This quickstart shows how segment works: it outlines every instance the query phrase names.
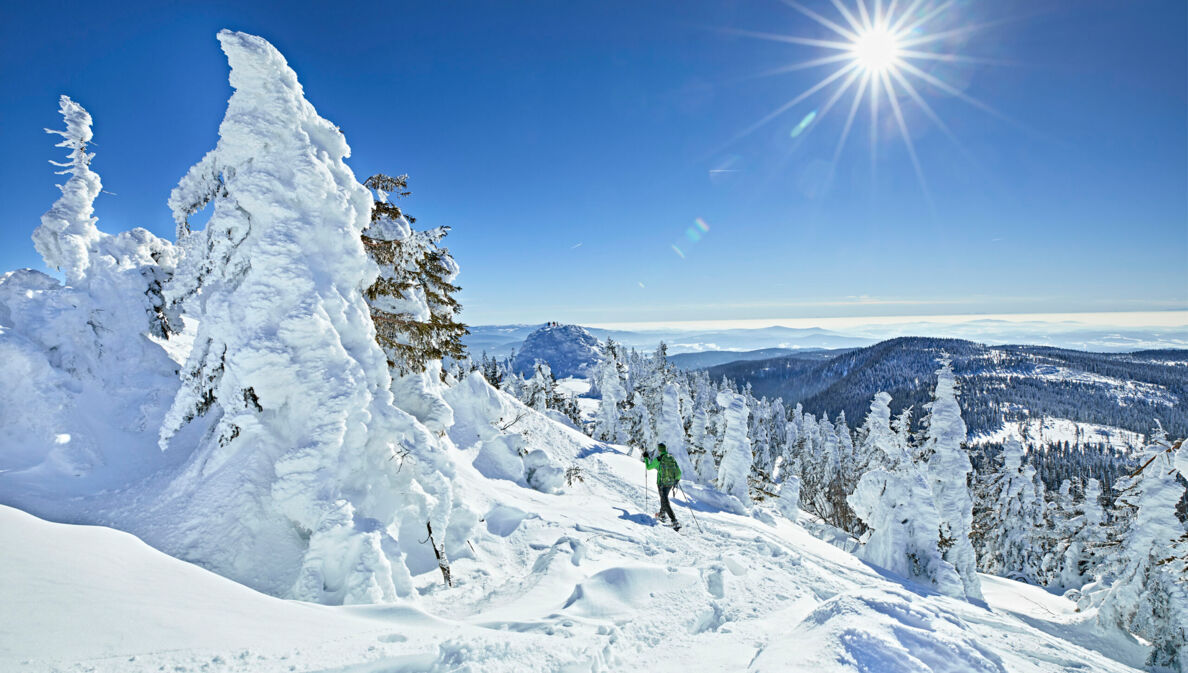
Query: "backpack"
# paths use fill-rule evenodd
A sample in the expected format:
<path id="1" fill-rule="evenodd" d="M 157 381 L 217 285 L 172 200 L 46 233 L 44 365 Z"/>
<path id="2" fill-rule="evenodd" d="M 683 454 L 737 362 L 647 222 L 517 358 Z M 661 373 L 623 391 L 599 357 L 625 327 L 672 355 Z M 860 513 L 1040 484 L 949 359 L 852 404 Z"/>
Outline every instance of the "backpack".
<path id="1" fill-rule="evenodd" d="M 667 453 L 662 453 L 659 457 L 658 480 L 658 484 L 665 486 L 671 486 L 676 484 L 681 478 L 681 471 L 674 457 Z"/>

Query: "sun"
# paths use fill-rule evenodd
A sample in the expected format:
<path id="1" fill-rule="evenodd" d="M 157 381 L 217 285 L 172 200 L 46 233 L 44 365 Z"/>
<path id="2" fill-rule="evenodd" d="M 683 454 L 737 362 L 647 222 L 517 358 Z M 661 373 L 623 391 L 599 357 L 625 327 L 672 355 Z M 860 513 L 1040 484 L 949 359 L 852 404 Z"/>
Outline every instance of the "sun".
<path id="1" fill-rule="evenodd" d="M 854 61 L 866 72 L 880 73 L 898 65 L 900 48 L 898 37 L 885 27 L 877 27 L 859 33 L 853 41 L 851 51 Z"/>
<path id="2" fill-rule="evenodd" d="M 897 128 L 926 199 L 932 201 L 910 131 L 905 108 L 909 105 L 945 134 L 964 153 L 969 154 L 924 96 L 940 92 L 1008 122 L 1018 123 L 944 79 L 935 66 L 964 64 L 968 66 L 1010 64 L 1006 62 L 934 50 L 935 46 L 962 42 L 965 36 L 993 23 L 960 25 L 958 0 L 828 0 L 833 10 L 825 9 L 826 0 L 816 0 L 823 12 L 801 4 L 811 0 L 781 0 L 786 5 L 832 34 L 825 37 L 727 29 L 738 35 L 812 48 L 818 52 L 816 57 L 782 66 L 762 74 L 773 75 L 830 66 L 832 72 L 737 134 L 736 141 L 799 106 L 813 107 L 792 130 L 791 137 L 800 138 L 820 125 L 835 107 L 843 109 L 844 121 L 825 183 L 827 192 L 844 146 L 856 124 L 859 110 L 864 106 L 869 114 L 869 131 L 872 175 L 875 170 L 882 128 Z M 812 104 L 814 98 L 824 98 L 823 102 Z"/>

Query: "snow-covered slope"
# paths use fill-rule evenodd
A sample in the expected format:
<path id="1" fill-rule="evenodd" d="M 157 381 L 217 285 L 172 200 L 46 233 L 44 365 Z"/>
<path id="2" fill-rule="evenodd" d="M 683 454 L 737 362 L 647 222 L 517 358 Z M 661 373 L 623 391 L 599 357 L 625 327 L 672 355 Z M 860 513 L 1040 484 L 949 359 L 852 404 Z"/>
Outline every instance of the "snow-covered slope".
<path id="1" fill-rule="evenodd" d="M 513 362 L 513 370 L 526 377 L 532 376 L 535 363 L 541 361 L 547 363 L 556 377 L 560 378 L 587 375 L 599 361 L 602 356 L 603 347 L 599 340 L 582 327 L 574 325 L 547 324 L 528 335 Z"/>
<path id="2" fill-rule="evenodd" d="M 678 534 L 647 517 L 657 504 L 638 458 L 617 447 L 597 443 L 532 411 L 515 423 L 516 434 L 560 465 L 579 468 L 582 479 L 552 495 L 507 480 L 486 478 L 471 463 L 483 447 L 476 428 L 462 418 L 455 430 L 458 487 L 468 492 L 482 519 L 469 542 L 475 554 L 453 561 L 454 587 L 445 587 L 435 565 L 426 565 L 414 577 L 416 594 L 398 606 L 322 607 L 270 598 L 155 551 L 126 534 L 106 529 L 49 524 L 6 507 L 0 513 L 0 667 L 4 671 L 338 671 L 342 673 L 416 671 L 876 671 L 887 673 L 930 671 L 1135 671 L 1145 649 L 1117 633 L 1095 632 L 1090 613 L 1076 613 L 1073 603 L 1030 586 L 983 576 L 989 606 L 940 596 L 864 563 L 761 505 L 753 518 L 725 512 L 713 505 L 721 496 L 690 485 L 675 507 L 687 527 Z M 496 392 L 509 413 L 518 404 Z"/>

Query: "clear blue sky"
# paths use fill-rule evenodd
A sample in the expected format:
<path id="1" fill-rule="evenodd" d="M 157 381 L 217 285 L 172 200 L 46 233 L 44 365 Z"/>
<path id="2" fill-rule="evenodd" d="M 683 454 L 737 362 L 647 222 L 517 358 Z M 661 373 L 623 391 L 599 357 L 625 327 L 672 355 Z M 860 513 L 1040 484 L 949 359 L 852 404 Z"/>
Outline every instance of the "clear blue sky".
<path id="1" fill-rule="evenodd" d="M 828 89 L 740 139 L 742 131 L 831 72 L 830 66 L 759 78 L 759 73 L 835 51 L 744 36 L 738 30 L 832 39 L 832 33 L 779 1 L 669 2 L 228 3 L 5 3 L 0 28 L 0 147 L 0 269 L 42 265 L 28 236 L 57 194 L 49 159 L 61 158 L 43 127 L 58 128 L 57 95 L 67 93 L 95 117 L 96 167 L 108 192 L 96 202 L 101 229 L 112 232 L 136 226 L 173 238 L 166 198 L 184 171 L 212 147 L 230 90 L 215 34 L 223 26 L 265 36 L 285 54 L 321 114 L 341 126 L 354 150 L 350 163 L 361 179 L 374 172 L 409 173 L 414 194 L 406 205 L 421 225 L 454 227 L 447 241 L 462 267 L 464 318 L 472 323 L 566 321 L 581 323 L 892 314 L 1146 310 L 1188 306 L 1188 11 L 1183 0 L 958 0 L 929 30 L 987 26 L 923 48 L 1010 63 L 917 63 L 1011 119 L 1007 122 L 932 86 L 919 89 L 965 149 L 963 153 L 906 97 L 902 102 L 932 201 L 924 196 L 892 115 L 884 115 L 873 174 L 865 107 L 845 147 L 829 191 L 820 190 L 842 129 L 850 97 L 794 137 L 797 126 L 828 99 Z M 684 233 L 699 217 L 710 227 L 696 244 Z M 809 8 L 840 21 L 826 0 L 801 0 Z"/>

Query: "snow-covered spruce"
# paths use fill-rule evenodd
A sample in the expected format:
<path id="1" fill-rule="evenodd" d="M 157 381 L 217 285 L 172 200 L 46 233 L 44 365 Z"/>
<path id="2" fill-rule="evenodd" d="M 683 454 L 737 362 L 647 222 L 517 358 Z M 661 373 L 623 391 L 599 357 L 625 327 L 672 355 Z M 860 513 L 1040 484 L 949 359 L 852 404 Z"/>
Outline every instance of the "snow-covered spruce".
<path id="1" fill-rule="evenodd" d="M 622 426 L 620 406 L 626 401 L 627 395 L 623 385 L 619 353 L 614 343 L 608 340 L 607 344 L 597 371 L 596 384 L 601 396 L 597 415 L 594 426 L 594 435 L 596 439 L 617 443 L 625 440 L 626 434 Z"/>
<path id="2" fill-rule="evenodd" d="M 662 408 L 657 430 L 658 440 L 665 443 L 669 454 L 673 456 L 681 471 L 683 478 L 693 481 L 697 480 L 697 474 L 689 457 L 687 440 L 685 435 L 682 408 L 688 404 L 687 400 L 682 395 L 682 388 L 675 382 L 670 381 L 664 385 Z"/>
<path id="3" fill-rule="evenodd" d="M 937 373 L 937 382 L 924 424 L 927 430 L 922 450 L 927 460 L 927 473 L 941 519 L 941 536 L 945 560 L 953 565 L 961 577 L 967 599 L 982 599 L 977 572 L 976 555 L 970 539 L 973 504 L 967 480 L 972 468 L 965 446 L 967 431 L 957 399 L 957 385 L 950 360 L 946 357 Z"/>
<path id="4" fill-rule="evenodd" d="M 721 460 L 718 470 L 716 485 L 722 492 L 737 497 L 745 506 L 751 503 L 748 480 L 753 459 L 750 440 L 747 435 L 747 422 L 748 410 L 743 396 L 729 391 L 720 391 L 717 398 L 724 422 L 720 448 Z"/>
<path id="5" fill-rule="evenodd" d="M 453 412 L 443 398 L 442 360 L 447 357 L 460 358 L 465 354 L 460 339 L 467 330 L 455 317 L 461 307 L 451 294 L 460 288 L 454 285 L 460 269 L 446 248 L 439 247 L 448 230 L 447 226 L 424 231 L 413 231 L 408 217 L 389 198 L 408 195 L 406 176 L 392 177 L 380 174 L 367 179 L 366 185 L 376 193 L 369 226 L 361 236 L 370 258 L 379 266 L 379 275 L 364 292 L 376 330 L 378 342 L 385 352 L 392 378 L 392 391 L 402 409 L 412 414 L 434 433 L 441 433 L 453 423 Z"/>
<path id="6" fill-rule="evenodd" d="M 166 294 L 200 322 L 194 345 L 184 369 L 182 385 L 161 431 L 163 450 L 193 452 L 158 505 L 169 525 L 153 534 L 155 544 L 246 584 L 271 593 L 325 603 L 388 601 L 412 592 L 409 568 L 426 562 L 423 546 L 414 544 L 430 520 L 455 548 L 461 540 L 450 521 L 458 506 L 450 485 L 451 467 L 442 454 L 442 444 L 416 418 L 394 406 L 386 358 L 378 345 L 363 293 L 378 273 L 366 254 L 359 235 L 368 224 L 373 200 L 343 161 L 350 151 L 340 130 L 316 113 L 284 58 L 265 39 L 225 30 L 218 37 L 230 64 L 232 93 L 215 148 L 187 173 L 170 198 L 185 256 Z M 204 230 L 192 232 L 187 217 L 209 205 L 214 209 Z"/>

